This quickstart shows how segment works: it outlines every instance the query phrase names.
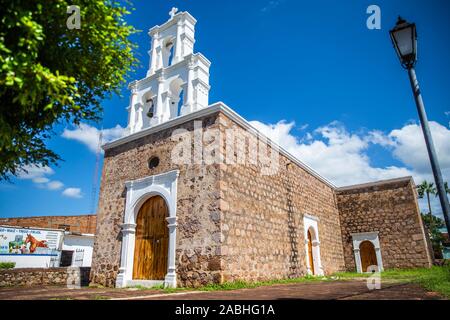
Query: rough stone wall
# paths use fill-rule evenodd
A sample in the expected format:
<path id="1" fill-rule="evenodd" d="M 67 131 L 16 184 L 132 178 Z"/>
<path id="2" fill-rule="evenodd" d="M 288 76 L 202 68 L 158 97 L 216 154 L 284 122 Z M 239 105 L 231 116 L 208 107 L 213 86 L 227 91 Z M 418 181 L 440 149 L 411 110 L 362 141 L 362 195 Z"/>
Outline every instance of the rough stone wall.
<path id="1" fill-rule="evenodd" d="M 0 287 L 23 286 L 43 286 L 47 285 L 58 286 L 75 285 L 79 284 L 83 286 L 88 284 L 90 269 L 89 267 L 83 267 L 81 268 L 21 268 L 4 270 L 0 270 Z"/>
<path id="2" fill-rule="evenodd" d="M 194 122 L 190 121 L 178 126 L 157 132 L 117 147 L 107 150 L 105 154 L 102 174 L 97 223 L 97 230 L 94 248 L 91 277 L 91 282 L 110 287 L 114 286 L 120 264 L 121 238 L 120 225 L 123 224 L 126 193 L 125 182 L 177 169 L 181 171 L 178 179 L 177 230 L 176 262 L 179 286 L 198 286 L 208 283 L 220 281 L 220 263 L 219 258 L 220 226 L 218 208 L 218 165 L 203 165 L 199 164 L 183 165 L 174 164 L 171 158 L 172 150 L 179 141 L 171 138 L 173 131 L 179 129 L 185 129 L 192 133 L 194 129 Z M 202 121 L 203 129 L 217 127 L 217 114 L 198 120 Z M 161 161 L 155 169 L 149 169 L 148 160 L 154 156 L 158 156 Z"/>
<path id="3" fill-rule="evenodd" d="M 337 198 L 340 215 L 346 269 L 350 271 L 356 270 L 351 233 L 371 232 L 378 231 L 384 269 L 393 268 L 428 267 L 432 264 L 417 201 L 417 197 L 413 180 L 409 177 L 375 183 L 337 189 Z"/>
<path id="4" fill-rule="evenodd" d="M 248 281 L 296 277 L 306 275 L 306 252 L 303 219 L 305 213 L 319 218 L 318 224 L 322 265 L 325 273 L 329 274 L 344 269 L 343 251 L 339 217 L 334 191 L 331 187 L 312 175 L 280 153 L 278 169 L 274 175 L 264 175 L 260 166 L 249 164 L 220 165 L 220 203 L 223 244 L 221 248 L 223 281 L 243 280 Z M 244 153 L 248 160 L 250 149 L 243 142 L 246 132 L 243 128 L 225 115 L 220 113 L 220 125 L 222 142 L 221 155 L 226 158 L 230 151 L 229 147 L 232 143 L 226 139 L 226 130 L 232 129 L 240 143 L 235 143 L 234 162 L 238 162 L 238 157 Z"/>
<path id="5" fill-rule="evenodd" d="M 300 276 L 306 274 L 306 258 L 305 237 L 303 229 L 303 214 L 318 216 L 321 259 L 324 272 L 328 274 L 343 269 L 344 264 L 338 212 L 332 187 L 326 184 L 282 155 L 280 159 L 279 170 L 275 175 L 263 175 L 257 166 L 247 165 L 230 165 L 225 162 L 210 164 L 175 165 L 171 160 L 172 151 L 178 141 L 171 139 L 172 131 L 179 129 L 185 129 L 192 133 L 195 124 L 192 120 L 181 125 L 158 132 L 106 151 L 103 169 L 99 203 L 97 230 L 92 265 L 91 282 L 108 286 L 114 286 L 120 263 L 121 235 L 119 226 L 123 223 L 126 193 L 125 182 L 173 170 L 179 169 L 177 213 L 177 240 L 176 263 L 179 286 L 195 286 L 226 281 L 275 279 Z M 244 129 L 221 112 L 202 119 L 203 131 L 215 129 L 212 135 L 204 135 L 201 143 L 205 151 L 225 159 L 226 155 L 226 129 L 233 128 L 244 134 Z M 146 163 L 153 155 L 160 158 L 160 165 L 151 171 Z M 220 141 L 218 149 L 207 149 L 216 139 Z M 250 149 L 246 149 L 241 151 L 248 155 Z"/>
<path id="6" fill-rule="evenodd" d="M 120 226 L 123 222 L 126 192 L 125 182 L 178 169 L 180 173 L 178 180 L 176 266 L 179 286 L 198 286 L 210 283 L 239 280 L 249 281 L 295 277 L 306 275 L 306 237 L 303 224 L 304 215 L 317 216 L 322 268 L 325 274 L 355 268 L 350 232 L 379 231 L 384 268 L 401 267 L 428 266 L 430 262 L 413 184 L 409 178 L 367 186 L 335 189 L 302 167 L 280 153 L 276 170 L 269 175 L 263 173 L 261 164 L 252 164 L 248 161 L 241 164 L 232 164 L 240 157 L 250 158 L 251 148 L 245 143 L 229 144 L 228 135 L 230 128 L 237 139 L 246 139 L 249 135 L 242 125 L 221 112 L 200 119 L 190 120 L 177 126 L 160 131 L 107 150 L 103 167 L 91 277 L 91 283 L 114 287 L 120 263 L 121 237 Z M 191 134 L 193 151 L 201 145 L 205 154 L 212 154 L 222 160 L 211 164 L 177 164 L 172 161 L 172 152 L 182 139 L 172 137 L 174 130 L 183 129 Z M 194 140 L 194 127 L 200 120 L 202 136 L 200 142 Z M 154 156 L 160 157 L 160 165 L 150 170 L 147 161 Z M 209 148 L 217 138 L 218 148 Z"/>
<path id="7" fill-rule="evenodd" d="M 9 218 L 0 218 L 0 225 L 18 226 L 22 227 L 39 228 L 62 229 L 64 225 L 70 227 L 69 231 L 74 232 L 91 234 L 95 234 L 96 226 L 96 215 L 79 215 L 77 216 L 41 216 L 31 217 Z"/>

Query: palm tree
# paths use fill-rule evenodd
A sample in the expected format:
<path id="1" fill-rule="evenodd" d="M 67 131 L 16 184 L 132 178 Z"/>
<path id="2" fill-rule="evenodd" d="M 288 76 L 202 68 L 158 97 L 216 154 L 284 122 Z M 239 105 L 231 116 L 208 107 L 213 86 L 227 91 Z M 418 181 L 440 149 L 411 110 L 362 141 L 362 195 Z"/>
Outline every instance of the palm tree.
<path id="1" fill-rule="evenodd" d="M 444 182 L 444 189 L 446 194 L 450 194 L 450 190 L 448 184 L 448 182 Z M 436 189 L 435 191 L 435 196 L 438 197 L 439 195 Z M 420 189 L 419 191 L 419 198 L 420 196 Z"/>
<path id="2" fill-rule="evenodd" d="M 419 185 L 417 186 L 418 190 L 419 198 L 423 198 L 426 194 L 428 204 L 430 220 L 430 230 L 433 219 L 432 218 L 432 213 L 430 199 L 430 195 L 436 195 L 436 188 L 434 187 L 434 183 L 430 183 L 426 181 L 424 181 Z"/>
<path id="3" fill-rule="evenodd" d="M 448 182 L 444 182 L 444 189 L 446 194 L 450 194 L 450 190 L 448 186 Z M 440 195 L 436 192 L 435 196 L 437 197 Z"/>

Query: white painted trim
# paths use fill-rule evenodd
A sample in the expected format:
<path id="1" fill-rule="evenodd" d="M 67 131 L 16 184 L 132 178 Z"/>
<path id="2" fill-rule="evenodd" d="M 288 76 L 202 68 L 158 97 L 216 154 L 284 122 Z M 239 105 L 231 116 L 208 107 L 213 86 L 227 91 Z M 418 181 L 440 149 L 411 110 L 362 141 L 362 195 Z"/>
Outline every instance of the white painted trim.
<path id="1" fill-rule="evenodd" d="M 155 33 L 156 32 L 161 32 L 166 30 L 177 23 L 179 20 L 179 18 L 183 18 L 183 17 L 194 25 L 195 25 L 197 21 L 189 12 L 185 11 L 184 12 L 180 12 L 176 13 L 174 17 L 163 24 L 161 26 L 157 25 L 149 29 L 149 30 L 148 34 L 151 35 Z"/>
<path id="2" fill-rule="evenodd" d="M 368 237 L 374 236 L 378 236 L 379 232 L 377 231 L 373 231 L 375 232 L 368 232 L 354 233 L 350 233 L 351 236 L 356 238 L 358 239 L 364 239 Z M 363 241 L 365 240 L 361 240 Z"/>
<path id="3" fill-rule="evenodd" d="M 318 221 L 319 221 L 318 217 L 306 214 L 305 213 L 303 218 L 304 230 L 304 239 L 305 245 L 306 261 L 307 273 L 310 275 L 317 275 L 321 276 L 325 274 L 321 263 L 320 244 L 319 234 L 318 229 Z M 309 241 L 308 236 L 308 230 L 311 230 L 312 239 L 312 243 L 313 249 L 312 248 L 314 270 L 315 272 L 313 273 L 310 267 L 309 255 L 308 250 Z"/>
<path id="4" fill-rule="evenodd" d="M 177 182 L 179 174 L 179 170 L 176 170 L 140 179 L 126 182 L 125 184 L 127 189 L 124 222 L 122 225 L 122 246 L 120 266 L 116 282 L 116 287 L 122 288 L 138 282 L 145 285 L 145 283 L 151 284 L 158 280 L 132 280 L 134 257 L 136 220 L 141 205 L 150 198 L 157 195 L 162 197 L 166 202 L 168 209 L 169 217 L 167 217 L 169 232 L 168 265 L 167 273 L 163 282 L 165 287 L 176 287 L 177 278 L 176 273 L 175 257 L 176 253 L 176 236 L 177 218 L 176 213 L 177 205 Z"/>
<path id="5" fill-rule="evenodd" d="M 128 281 L 127 282 L 127 287 L 135 287 L 139 286 L 148 288 L 152 288 L 152 287 L 164 285 L 164 281 L 162 280 L 130 280 Z"/>
<path id="6" fill-rule="evenodd" d="M 113 148 L 163 130 L 171 128 L 198 118 L 204 117 L 219 112 L 221 112 L 241 126 L 249 132 L 265 141 L 295 164 L 302 168 L 313 176 L 333 189 L 337 187 L 328 180 L 316 172 L 310 167 L 291 154 L 286 150 L 270 139 L 254 127 L 246 120 L 229 107 L 222 102 L 217 102 L 205 108 L 175 118 L 154 126 L 145 129 L 110 142 L 103 145 L 102 148 L 106 150 Z"/>
<path id="7" fill-rule="evenodd" d="M 308 214 L 304 214 L 304 217 L 309 219 L 315 221 L 319 222 L 320 221 L 319 217 L 313 216 Z"/>
<path id="8" fill-rule="evenodd" d="M 64 236 L 81 237 L 95 237 L 95 234 L 91 234 L 77 233 L 69 232 L 67 230 L 64 234 Z"/>
<path id="9" fill-rule="evenodd" d="M 363 273 L 360 252 L 360 244 L 365 241 L 370 241 L 374 245 L 379 271 L 383 271 L 383 265 L 380 245 L 379 238 L 379 234 L 378 230 L 373 232 L 351 233 L 353 244 L 353 248 L 355 259 L 356 267 L 358 273 Z"/>

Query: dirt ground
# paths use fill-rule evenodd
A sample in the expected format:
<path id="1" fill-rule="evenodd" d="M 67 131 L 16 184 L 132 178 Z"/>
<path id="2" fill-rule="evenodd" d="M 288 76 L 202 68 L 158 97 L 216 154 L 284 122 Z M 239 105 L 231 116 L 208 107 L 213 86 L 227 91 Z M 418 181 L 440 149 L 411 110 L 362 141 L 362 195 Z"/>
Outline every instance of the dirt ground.
<path id="1" fill-rule="evenodd" d="M 172 293 L 165 293 L 161 290 L 93 288 L 70 289 L 63 287 L 28 287 L 0 288 L 0 300 L 111 300 L 227 300 L 231 299 L 240 300 L 259 300 L 296 299 L 319 300 L 430 300 L 443 299 L 437 293 L 429 292 L 414 284 L 396 283 L 383 284 L 379 290 L 368 290 L 365 281 L 357 280 L 345 281 L 319 282 L 289 284 L 266 286 L 256 288 L 225 291 L 183 291 Z"/>

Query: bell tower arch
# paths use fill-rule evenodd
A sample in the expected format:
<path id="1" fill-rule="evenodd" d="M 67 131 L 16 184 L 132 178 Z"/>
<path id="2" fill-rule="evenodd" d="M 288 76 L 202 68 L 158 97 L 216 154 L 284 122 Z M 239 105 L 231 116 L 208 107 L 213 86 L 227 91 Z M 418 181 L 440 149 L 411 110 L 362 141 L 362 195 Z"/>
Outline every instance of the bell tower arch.
<path id="1" fill-rule="evenodd" d="M 128 129 L 130 134 L 155 126 L 172 119 L 208 107 L 209 103 L 209 70 L 211 62 L 200 53 L 194 53 L 196 19 L 187 12 L 180 12 L 175 8 L 171 8 L 169 20 L 160 26 L 155 26 L 148 31 L 151 38 L 150 61 L 146 77 L 141 80 L 132 82 L 129 86 L 131 93 L 130 104 L 128 108 L 129 116 Z"/>

